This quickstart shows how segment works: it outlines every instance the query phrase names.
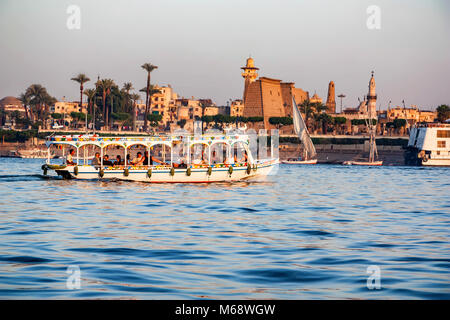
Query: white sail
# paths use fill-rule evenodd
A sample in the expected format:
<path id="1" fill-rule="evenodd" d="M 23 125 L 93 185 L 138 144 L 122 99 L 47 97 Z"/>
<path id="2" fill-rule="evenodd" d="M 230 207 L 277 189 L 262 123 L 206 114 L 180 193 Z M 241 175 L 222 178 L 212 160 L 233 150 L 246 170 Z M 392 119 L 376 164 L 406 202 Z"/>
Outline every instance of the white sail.
<path id="1" fill-rule="evenodd" d="M 316 151 L 303 118 L 298 108 L 294 98 L 293 99 L 293 121 L 294 129 L 299 138 L 303 144 L 307 154 L 307 159 L 316 158 Z"/>

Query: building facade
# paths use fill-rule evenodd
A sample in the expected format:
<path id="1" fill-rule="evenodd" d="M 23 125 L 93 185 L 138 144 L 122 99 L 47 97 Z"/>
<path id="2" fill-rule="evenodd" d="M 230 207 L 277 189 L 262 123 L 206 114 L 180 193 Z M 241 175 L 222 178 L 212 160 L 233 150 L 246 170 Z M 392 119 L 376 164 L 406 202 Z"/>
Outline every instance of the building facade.
<path id="1" fill-rule="evenodd" d="M 73 101 L 75 102 L 70 102 L 62 100 L 63 101 L 58 101 L 53 105 L 50 108 L 50 112 L 53 113 L 65 114 L 70 115 L 70 113 L 74 112 L 81 113 L 85 113 L 86 111 L 87 103 L 83 103 L 81 108 L 79 105 L 79 102 Z"/>
<path id="2" fill-rule="evenodd" d="M 263 77 L 256 79 L 258 75 L 256 71 L 260 69 L 255 67 L 253 58 L 248 58 L 246 66 L 241 68 L 243 70 L 242 75 L 244 79 L 244 87 L 243 108 L 242 115 L 245 117 L 264 117 L 264 128 L 272 128 L 268 120 L 272 117 L 284 117 L 292 115 L 292 98 L 295 98 L 297 104 L 301 104 L 305 100 L 309 98 L 308 92 L 295 88 L 294 83 L 288 82 L 283 82 L 278 79 Z"/>

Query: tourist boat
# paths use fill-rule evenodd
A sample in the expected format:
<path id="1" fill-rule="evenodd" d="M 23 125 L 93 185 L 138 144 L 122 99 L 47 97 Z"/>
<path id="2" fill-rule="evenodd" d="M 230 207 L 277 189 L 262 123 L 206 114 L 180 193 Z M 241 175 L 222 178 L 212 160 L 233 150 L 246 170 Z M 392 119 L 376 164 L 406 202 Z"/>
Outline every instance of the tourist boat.
<path id="1" fill-rule="evenodd" d="M 101 137 L 94 135 L 70 136 L 52 136 L 47 138 L 46 144 L 49 156 L 42 168 L 44 175 L 48 175 L 50 170 L 54 170 L 56 174 L 64 178 L 85 179 L 116 179 L 158 183 L 175 182 L 200 183 L 230 181 L 238 181 L 267 176 L 279 161 L 274 155 L 272 147 L 271 159 L 256 159 L 252 156 L 249 146 L 249 135 L 240 133 L 225 133 L 227 134 L 201 135 L 196 136 L 190 135 L 163 135 L 139 137 Z M 141 148 L 143 154 L 147 155 L 147 161 L 138 165 L 132 164 L 128 161 L 117 165 L 103 163 L 104 155 L 107 150 L 121 153 L 124 160 L 136 153 L 136 148 Z M 75 153 L 73 160 L 74 164 L 51 164 L 50 149 L 55 146 L 64 148 L 64 152 L 71 148 Z M 98 151 L 100 163 L 96 165 L 92 165 L 92 159 Z M 216 161 L 213 156 L 216 152 L 223 154 L 222 161 Z M 237 151 L 246 156 L 239 161 L 236 156 Z"/>
<path id="2" fill-rule="evenodd" d="M 411 128 L 407 149 L 405 153 L 405 165 L 432 166 L 450 166 L 450 124 L 444 123 L 427 123 L 425 124 L 419 124 Z"/>
<path id="3" fill-rule="evenodd" d="M 281 163 L 286 164 L 317 164 L 317 154 L 315 148 L 308 131 L 307 127 L 303 118 L 298 108 L 294 98 L 293 99 L 293 121 L 294 129 L 299 139 L 303 145 L 303 157 L 293 158 L 281 161 Z"/>

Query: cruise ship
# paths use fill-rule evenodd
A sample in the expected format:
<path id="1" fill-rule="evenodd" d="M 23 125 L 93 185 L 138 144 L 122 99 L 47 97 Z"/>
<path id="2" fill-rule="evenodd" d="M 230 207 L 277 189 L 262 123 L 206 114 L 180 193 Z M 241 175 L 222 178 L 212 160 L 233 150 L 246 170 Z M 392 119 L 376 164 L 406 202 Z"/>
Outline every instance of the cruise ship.
<path id="1" fill-rule="evenodd" d="M 427 124 L 419 124 L 411 129 L 406 153 L 405 154 L 405 164 L 408 165 L 436 166 L 450 166 L 450 124 L 445 123 L 429 123 Z"/>

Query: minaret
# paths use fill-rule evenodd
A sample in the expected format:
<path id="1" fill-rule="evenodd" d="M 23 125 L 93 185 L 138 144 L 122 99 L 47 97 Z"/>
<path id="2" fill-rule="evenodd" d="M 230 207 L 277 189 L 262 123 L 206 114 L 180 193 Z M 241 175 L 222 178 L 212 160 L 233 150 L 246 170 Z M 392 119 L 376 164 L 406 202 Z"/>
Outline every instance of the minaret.
<path id="1" fill-rule="evenodd" d="M 369 83 L 369 92 L 367 96 L 367 109 L 369 117 L 374 118 L 376 118 L 376 102 L 377 98 L 376 91 L 375 92 L 376 87 L 374 77 L 374 73 L 372 70 L 372 75 L 370 80 Z"/>
<path id="2" fill-rule="evenodd" d="M 250 57 L 247 59 L 246 66 L 240 68 L 244 71 L 242 72 L 242 76 L 245 80 L 245 83 L 243 99 L 245 105 L 245 103 L 246 95 L 249 84 L 257 80 L 258 75 L 257 70 L 260 70 L 254 66 L 254 62 L 253 58 Z"/>
<path id="3" fill-rule="evenodd" d="M 336 113 L 335 91 L 335 86 L 333 81 L 330 81 L 328 88 L 328 93 L 326 103 L 327 109 L 327 113 Z"/>

